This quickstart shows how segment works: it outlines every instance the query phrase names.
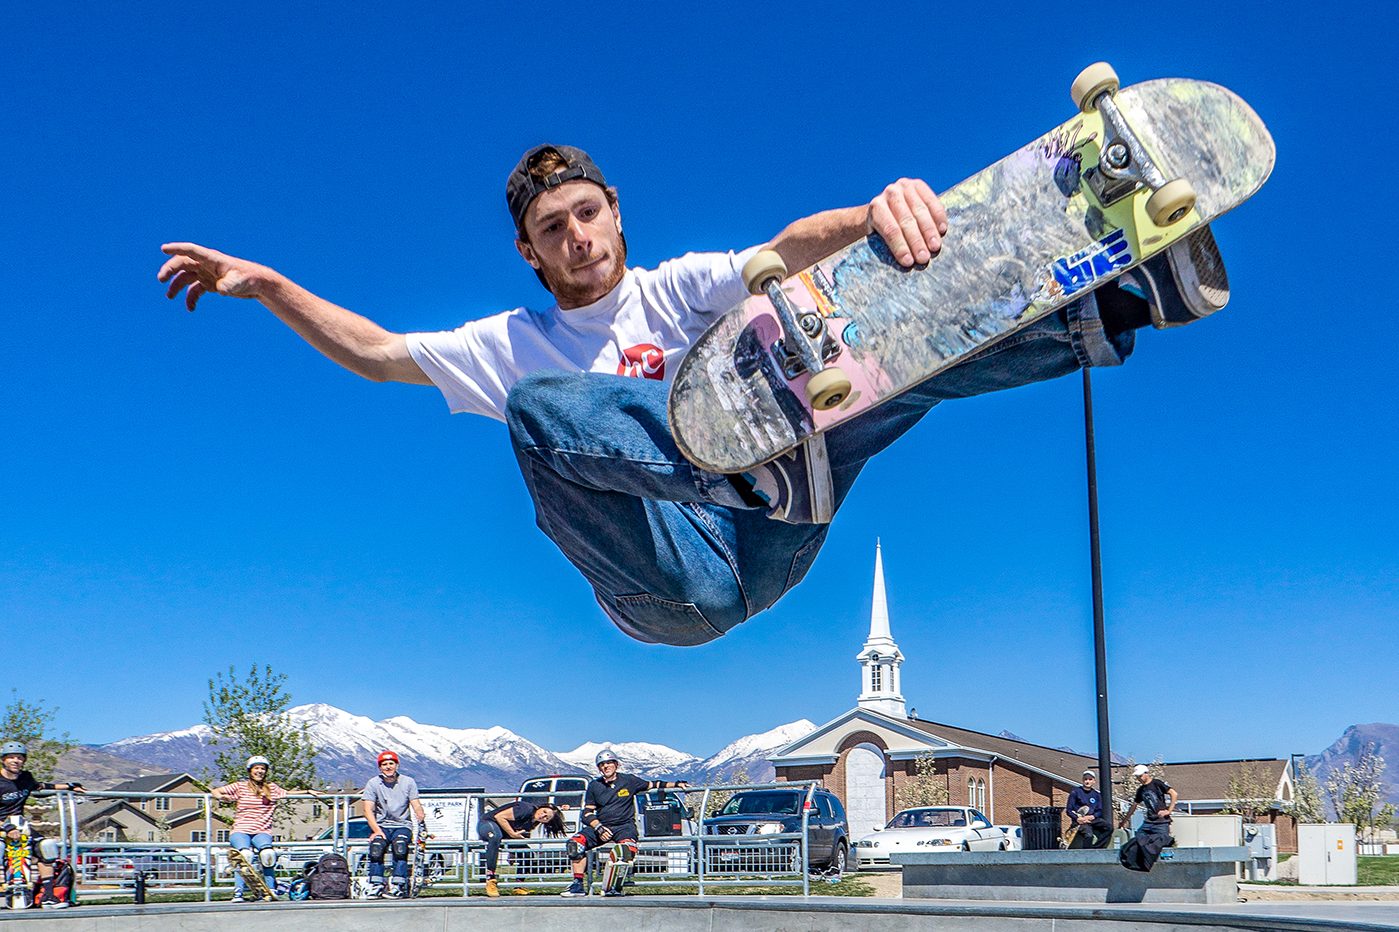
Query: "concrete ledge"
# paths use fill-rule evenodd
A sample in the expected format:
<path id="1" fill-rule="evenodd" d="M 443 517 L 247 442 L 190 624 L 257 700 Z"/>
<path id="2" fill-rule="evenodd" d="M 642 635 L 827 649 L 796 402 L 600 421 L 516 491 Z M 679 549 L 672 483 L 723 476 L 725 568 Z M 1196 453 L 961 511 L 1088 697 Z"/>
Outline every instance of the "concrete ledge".
<path id="1" fill-rule="evenodd" d="M 1114 850 L 1072 850 L 987 852 L 901 853 L 892 855 L 892 860 L 903 867 L 903 897 L 912 899 L 1005 900 L 1104 903 L 1179 903 L 1220 904 L 1237 902 L 1237 865 L 1248 858 L 1247 847 L 1170 848 L 1149 874 L 1123 869 Z"/>
<path id="2" fill-rule="evenodd" d="M 616 932 L 619 928 L 632 932 L 740 932 L 800 929 L 810 932 L 887 932 L 972 930 L 976 932 L 1245 932 L 1396 932 L 1399 928 L 1399 908 L 1337 909 L 1325 904 L 1221 907 L 1042 904 L 944 903 L 840 897 L 648 897 L 566 900 L 550 897 L 486 899 L 435 898 L 408 903 L 378 902 L 243 904 L 185 904 L 91 907 L 44 913 L 37 910 L 16 913 L 11 921 L 38 921 L 58 932 L 211 932 L 235 928 L 243 932 L 356 932 L 367 929 L 400 928 L 471 932 Z"/>

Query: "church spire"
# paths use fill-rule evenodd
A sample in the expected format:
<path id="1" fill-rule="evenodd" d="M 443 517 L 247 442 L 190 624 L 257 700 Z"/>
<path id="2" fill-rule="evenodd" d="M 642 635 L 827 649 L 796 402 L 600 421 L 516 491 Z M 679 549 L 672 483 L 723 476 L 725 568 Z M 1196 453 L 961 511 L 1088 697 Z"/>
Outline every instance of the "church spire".
<path id="1" fill-rule="evenodd" d="M 857 658 L 862 667 L 862 690 L 858 699 L 858 705 L 896 718 L 906 718 L 906 711 L 901 689 L 901 665 L 904 659 L 892 637 L 890 625 L 882 561 L 882 547 L 877 539 L 872 606 L 869 636 Z"/>

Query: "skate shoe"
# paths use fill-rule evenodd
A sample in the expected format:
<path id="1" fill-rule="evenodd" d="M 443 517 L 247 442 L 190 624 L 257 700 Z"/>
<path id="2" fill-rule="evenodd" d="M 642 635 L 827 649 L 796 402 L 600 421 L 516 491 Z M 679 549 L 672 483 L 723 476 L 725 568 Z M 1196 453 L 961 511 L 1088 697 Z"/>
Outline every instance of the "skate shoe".
<path id="1" fill-rule="evenodd" d="M 228 902 L 233 903 L 241 903 L 245 902 L 245 896 L 240 892 L 235 892 Z"/>
<path id="2" fill-rule="evenodd" d="M 493 877 L 486 879 L 485 886 L 485 894 L 489 897 L 499 897 L 500 895 L 497 879 Z"/>
<path id="3" fill-rule="evenodd" d="M 1229 300 L 1229 284 L 1223 261 L 1212 233 L 1208 227 L 1201 227 L 1120 278 L 1119 287 L 1148 301 L 1153 326 L 1160 329 L 1184 325 L 1206 317 L 1223 308 Z"/>
<path id="4" fill-rule="evenodd" d="M 562 892 L 561 896 L 568 898 L 583 897 L 587 895 L 581 880 L 575 879 L 572 883 L 566 890 Z"/>
<path id="5" fill-rule="evenodd" d="M 753 482 L 753 491 L 768 507 L 768 517 L 791 524 L 825 524 L 830 522 L 834 512 L 833 490 L 824 437 L 817 435 L 791 451 L 762 465 L 746 476 Z"/>
<path id="6" fill-rule="evenodd" d="M 51 895 L 44 898 L 40 904 L 42 909 L 60 909 L 67 908 L 70 904 L 65 900 L 61 900 Z"/>

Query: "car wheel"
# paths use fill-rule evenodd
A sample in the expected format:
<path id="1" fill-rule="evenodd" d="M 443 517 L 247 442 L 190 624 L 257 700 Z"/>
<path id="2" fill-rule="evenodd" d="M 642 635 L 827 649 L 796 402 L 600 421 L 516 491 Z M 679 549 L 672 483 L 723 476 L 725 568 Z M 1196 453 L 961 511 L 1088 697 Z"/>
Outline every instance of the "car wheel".
<path id="1" fill-rule="evenodd" d="M 1007 842 L 1003 840 L 999 845 L 998 850 L 1003 852 L 1007 850 L 1008 846 Z"/>
<path id="2" fill-rule="evenodd" d="M 846 872 L 848 868 L 848 850 L 846 845 L 843 841 L 838 843 L 830 866 L 836 874 L 842 874 Z"/>
<path id="3" fill-rule="evenodd" d="M 964 852 L 970 852 L 971 848 L 970 844 L 967 840 L 962 843 L 961 850 Z"/>

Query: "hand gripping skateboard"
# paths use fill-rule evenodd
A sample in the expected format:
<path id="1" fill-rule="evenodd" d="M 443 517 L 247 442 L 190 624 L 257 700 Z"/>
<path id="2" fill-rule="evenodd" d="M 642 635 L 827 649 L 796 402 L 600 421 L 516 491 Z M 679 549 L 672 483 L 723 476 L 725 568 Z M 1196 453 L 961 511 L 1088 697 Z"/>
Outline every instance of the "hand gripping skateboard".
<path id="1" fill-rule="evenodd" d="M 685 354 L 669 392 L 669 421 L 679 449 L 694 463 L 713 472 L 743 473 L 805 443 L 814 462 L 824 458 L 823 433 L 968 358 L 972 354 L 1115 278 L 1243 202 L 1260 188 L 1271 171 L 1276 154 L 1269 132 L 1249 106 L 1226 88 L 1200 81 L 1164 78 L 1120 89 L 1112 68 L 1100 62 L 1081 73 L 1071 89 L 1080 114 L 941 195 L 950 223 L 941 252 L 925 266 L 905 270 L 873 234 L 790 278 L 776 253 L 760 252 L 744 270 L 752 297 L 717 320 Z"/>
<path id="2" fill-rule="evenodd" d="M 233 869 L 242 875 L 249 890 L 253 895 L 255 899 L 276 900 L 275 893 L 268 886 L 260 869 L 249 860 L 240 849 L 229 847 L 228 852 L 228 860 Z"/>

